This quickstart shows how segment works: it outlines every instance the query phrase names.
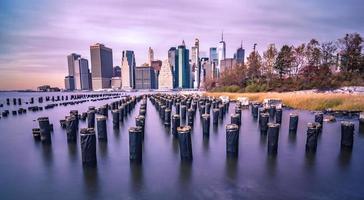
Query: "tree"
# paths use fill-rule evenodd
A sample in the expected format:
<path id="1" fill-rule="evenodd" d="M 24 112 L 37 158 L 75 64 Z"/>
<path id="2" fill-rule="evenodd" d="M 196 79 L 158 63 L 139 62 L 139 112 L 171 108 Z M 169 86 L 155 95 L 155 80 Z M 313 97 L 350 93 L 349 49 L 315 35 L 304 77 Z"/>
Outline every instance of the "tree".
<path id="1" fill-rule="evenodd" d="M 336 63 L 336 57 L 335 53 L 337 49 L 336 45 L 332 42 L 325 42 L 321 44 L 321 65 L 325 67 L 329 67 L 334 64 Z"/>
<path id="2" fill-rule="evenodd" d="M 263 52 L 263 58 L 262 73 L 263 74 L 267 76 L 269 79 L 272 75 L 274 65 L 278 52 L 274 44 L 270 44 L 265 52 Z"/>
<path id="3" fill-rule="evenodd" d="M 341 56 L 341 64 L 344 71 L 351 72 L 357 72 L 364 73 L 364 69 L 362 64 L 360 63 L 361 61 L 361 55 L 363 39 L 362 38 L 358 33 L 354 33 L 352 34 L 348 34 L 343 38 L 339 39 L 340 52 Z"/>
<path id="4" fill-rule="evenodd" d="M 309 43 L 307 44 L 305 52 L 307 61 L 307 64 L 310 66 L 318 67 L 320 64 L 320 58 L 321 54 L 319 42 L 315 39 L 311 39 Z"/>
<path id="5" fill-rule="evenodd" d="M 294 48 L 293 52 L 294 56 L 294 60 L 291 71 L 291 75 L 293 75 L 297 77 L 298 73 L 303 66 L 304 66 L 305 62 L 305 50 L 306 46 L 304 43 Z"/>
<path id="6" fill-rule="evenodd" d="M 259 53 L 259 52 L 254 51 L 248 56 L 247 61 L 248 72 L 247 73 L 249 78 L 253 80 L 254 80 L 260 77 L 261 76 L 260 71 L 260 69 L 262 65 L 262 59 Z"/>
<path id="7" fill-rule="evenodd" d="M 292 67 L 294 61 L 294 57 L 292 49 L 294 48 L 292 46 L 284 45 L 279 52 L 275 63 L 274 68 L 277 72 L 279 75 L 280 79 L 282 79 L 284 75 L 288 74 L 290 71 Z"/>

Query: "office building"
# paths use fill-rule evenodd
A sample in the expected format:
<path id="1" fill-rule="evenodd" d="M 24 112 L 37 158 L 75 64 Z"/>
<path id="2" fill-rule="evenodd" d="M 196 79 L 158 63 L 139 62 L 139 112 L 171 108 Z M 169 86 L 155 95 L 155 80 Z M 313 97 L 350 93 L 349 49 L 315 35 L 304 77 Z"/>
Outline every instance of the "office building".
<path id="1" fill-rule="evenodd" d="M 78 58 L 78 59 L 74 61 L 75 73 L 74 77 L 75 89 L 78 90 L 91 90 L 90 75 L 89 67 L 88 64 L 88 60 L 83 58 Z"/>
<path id="2" fill-rule="evenodd" d="M 122 88 L 127 90 L 134 89 L 135 87 L 135 67 L 136 67 L 134 51 L 126 50 L 122 52 L 122 74 L 121 72 L 122 78 Z"/>
<path id="3" fill-rule="evenodd" d="M 96 43 L 98 44 L 92 45 L 90 47 L 91 61 L 92 83 L 93 89 L 96 90 L 108 88 L 111 88 L 111 80 L 113 72 L 113 66 L 112 49 L 111 49 L 107 47 L 102 44 Z"/>
<path id="4" fill-rule="evenodd" d="M 147 62 L 150 67 L 152 65 L 152 61 L 154 61 L 154 52 L 152 48 L 150 46 L 148 49 L 148 62 Z"/>
<path id="5" fill-rule="evenodd" d="M 169 60 L 164 60 L 162 64 L 161 71 L 160 69 L 159 82 L 159 89 L 173 89 L 173 77 L 172 68 L 169 62 Z"/>
<path id="6" fill-rule="evenodd" d="M 158 79 L 160 71 L 161 70 L 162 62 L 161 60 L 154 60 L 151 62 L 151 66 L 154 70 L 155 80 L 154 78 L 155 82 L 155 89 L 158 89 L 159 83 L 159 77 Z"/>
<path id="7" fill-rule="evenodd" d="M 75 85 L 74 81 L 74 77 L 72 76 L 66 76 L 64 80 L 65 82 L 65 90 L 70 91 L 71 91 L 75 90 L 74 85 Z"/>
<path id="8" fill-rule="evenodd" d="M 68 76 L 74 76 L 75 71 L 74 62 L 76 60 L 81 57 L 81 56 L 75 53 L 73 53 L 67 56 L 68 66 Z"/>
<path id="9" fill-rule="evenodd" d="M 112 77 L 111 82 L 111 88 L 114 89 L 120 89 L 122 84 L 121 77 Z"/>
<path id="10" fill-rule="evenodd" d="M 152 67 L 148 66 L 140 66 L 135 68 L 135 89 L 155 89 L 155 79 L 154 70 Z"/>
<path id="11" fill-rule="evenodd" d="M 208 57 L 202 57 L 200 61 L 201 65 L 201 70 L 200 83 L 200 87 L 202 87 L 207 78 L 212 78 L 212 71 L 210 62 Z"/>
<path id="12" fill-rule="evenodd" d="M 119 66 L 115 66 L 113 69 L 113 77 L 121 77 L 121 68 Z"/>
<path id="13" fill-rule="evenodd" d="M 172 74 L 173 84 L 173 88 L 178 88 L 178 82 L 179 84 L 178 75 L 178 52 L 177 48 L 173 47 L 171 47 L 168 51 L 168 61 L 171 68 Z"/>
<path id="14" fill-rule="evenodd" d="M 240 64 L 244 64 L 245 60 L 245 49 L 243 49 L 243 46 L 241 42 L 241 47 L 237 49 L 237 51 L 234 55 L 234 57 L 237 63 Z"/>
<path id="15" fill-rule="evenodd" d="M 195 42 L 194 46 L 191 49 L 191 65 L 193 76 L 192 81 L 192 85 L 194 89 L 198 89 L 200 86 L 200 77 L 201 71 L 200 67 L 199 48 L 199 41 L 196 37 Z"/>
<path id="16" fill-rule="evenodd" d="M 221 40 L 218 45 L 218 50 L 217 48 L 218 54 L 218 61 L 216 69 L 217 71 L 217 76 L 218 78 L 221 70 L 221 61 L 225 59 L 226 57 L 226 44 L 223 37 L 223 33 L 222 32 Z"/>
<path id="17" fill-rule="evenodd" d="M 231 70 L 236 64 L 236 60 L 232 58 L 227 58 L 223 60 L 221 60 L 221 65 L 220 67 L 221 73 L 225 71 L 226 70 Z"/>
<path id="18" fill-rule="evenodd" d="M 183 40 L 182 45 L 178 46 L 178 88 L 190 88 L 190 84 L 191 80 L 190 77 L 191 73 L 189 61 L 189 51 L 190 50 L 186 49 L 185 43 Z"/>

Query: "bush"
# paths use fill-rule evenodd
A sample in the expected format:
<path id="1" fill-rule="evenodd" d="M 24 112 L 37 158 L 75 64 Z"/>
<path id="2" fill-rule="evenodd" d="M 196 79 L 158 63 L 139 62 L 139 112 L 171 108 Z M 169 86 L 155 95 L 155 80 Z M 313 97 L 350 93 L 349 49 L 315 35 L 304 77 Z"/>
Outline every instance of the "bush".
<path id="1" fill-rule="evenodd" d="M 266 84 L 253 83 L 249 84 L 246 88 L 245 86 L 245 92 L 264 92 L 268 90 L 268 88 Z"/>

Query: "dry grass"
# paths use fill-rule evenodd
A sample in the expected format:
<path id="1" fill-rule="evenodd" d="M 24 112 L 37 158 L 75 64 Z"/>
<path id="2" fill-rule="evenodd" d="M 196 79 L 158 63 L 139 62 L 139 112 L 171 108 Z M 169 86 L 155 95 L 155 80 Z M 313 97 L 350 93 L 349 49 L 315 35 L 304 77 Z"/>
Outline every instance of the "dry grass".
<path id="1" fill-rule="evenodd" d="M 228 96 L 232 99 L 236 99 L 238 97 L 248 97 L 252 101 L 256 101 L 260 102 L 267 98 L 277 98 L 282 99 L 283 103 L 288 106 L 294 108 L 298 109 L 311 110 L 319 110 L 328 109 L 339 110 L 364 111 L 364 95 L 342 94 L 333 94 L 311 93 L 288 92 L 286 93 L 214 93 L 208 92 L 204 94 L 208 96 L 213 96 L 217 97 L 223 95 Z"/>

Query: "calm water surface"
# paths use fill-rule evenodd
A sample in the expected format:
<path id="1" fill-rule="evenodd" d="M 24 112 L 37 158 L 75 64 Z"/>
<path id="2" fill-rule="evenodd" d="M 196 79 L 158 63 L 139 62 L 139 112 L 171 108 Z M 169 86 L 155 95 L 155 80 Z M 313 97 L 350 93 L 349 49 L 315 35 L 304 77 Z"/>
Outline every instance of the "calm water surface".
<path id="1" fill-rule="evenodd" d="M 283 122 L 280 131 L 278 153 L 275 159 L 267 155 L 267 139 L 259 133 L 257 121 L 253 119 L 249 110 L 243 110 L 239 142 L 239 155 L 237 160 L 226 159 L 225 146 L 225 126 L 230 120 L 228 114 L 218 127 L 211 126 L 210 138 L 203 138 L 200 118 L 196 115 L 192 134 L 193 164 L 181 164 L 178 143 L 164 127 L 153 105 L 148 101 L 145 135 L 143 150 L 143 162 L 141 166 L 130 165 L 127 128 L 134 126 L 140 103 L 121 125 L 119 130 L 113 130 L 111 118 L 107 121 L 108 142 L 97 142 L 97 157 L 98 161 L 96 169 L 83 169 L 81 161 L 80 143 L 68 145 L 65 132 L 59 125 L 59 121 L 73 109 L 83 112 L 91 105 L 98 107 L 116 100 L 106 100 L 106 101 L 92 102 L 66 107 L 57 107 L 51 110 L 33 113 L 28 111 L 25 115 L 11 116 L 0 119 L 0 199 L 7 199 L 339 199 L 364 199 L 364 137 L 358 133 L 358 123 L 355 119 L 354 149 L 350 152 L 340 151 L 340 122 L 332 123 L 324 123 L 323 133 L 319 137 L 317 153 L 314 157 L 305 155 L 306 129 L 307 123 L 314 120 L 313 114 L 307 111 L 299 111 L 299 125 L 297 135 L 293 137 L 288 135 L 288 123 L 290 110 L 283 110 Z M 46 146 L 33 140 L 31 129 L 39 125 L 34 120 L 41 116 L 47 116 L 54 125 L 51 146 Z M 0 102 L 4 102 L 5 98 L 14 96 L 28 98 L 40 93 L 0 93 Z M 85 122 L 80 121 L 80 129 L 87 126 Z M 233 112 L 235 104 L 231 103 L 229 111 Z"/>

